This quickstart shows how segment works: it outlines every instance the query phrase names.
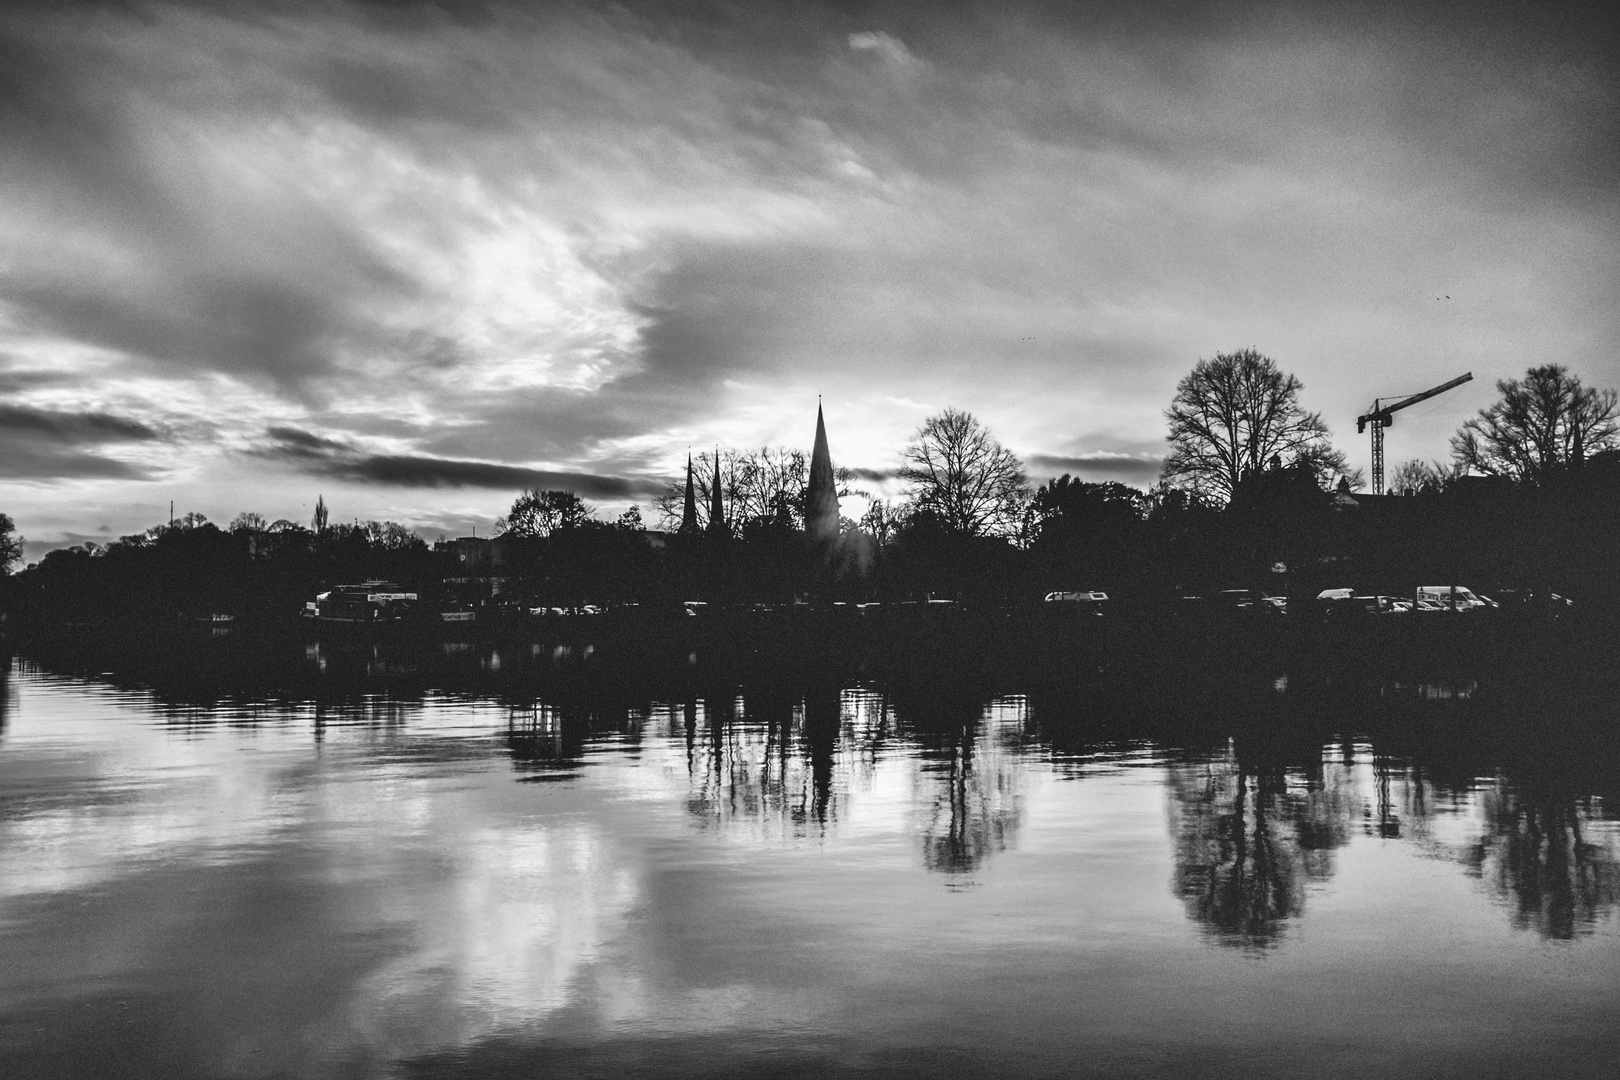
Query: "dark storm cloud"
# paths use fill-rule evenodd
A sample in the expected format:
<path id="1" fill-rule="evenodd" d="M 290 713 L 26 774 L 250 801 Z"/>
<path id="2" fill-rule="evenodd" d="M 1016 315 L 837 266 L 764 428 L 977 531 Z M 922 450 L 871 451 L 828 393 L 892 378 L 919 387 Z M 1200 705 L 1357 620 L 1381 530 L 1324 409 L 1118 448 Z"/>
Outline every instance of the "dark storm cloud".
<path id="1" fill-rule="evenodd" d="M 472 461 L 411 454 L 374 454 L 344 441 L 327 438 L 296 428 L 277 427 L 267 430 L 271 442 L 249 451 L 253 456 L 281 461 L 309 474 L 328 476 L 352 482 L 414 488 L 484 488 L 502 490 L 529 488 L 562 488 L 593 498 L 626 499 L 662 494 L 668 483 L 662 478 L 610 476 L 578 471 L 545 470 L 485 461 Z"/>
<path id="2" fill-rule="evenodd" d="M 46 482 L 57 480 L 105 479 L 143 481 L 156 479 L 156 474 L 135 464 L 94 453 L 39 446 L 17 441 L 0 433 L 0 479 Z"/>
<path id="3" fill-rule="evenodd" d="M 82 412 L 51 410 L 22 405 L 0 403 L 0 435 L 15 438 L 39 439 L 68 444 L 149 441 L 161 438 L 160 433 L 141 421 L 98 411 Z"/>
<path id="4" fill-rule="evenodd" d="M 147 468 L 106 455 L 96 448 L 113 444 L 150 443 L 166 436 L 142 421 L 106 412 L 57 410 L 0 402 L 0 477 L 16 480 L 43 481 L 99 478 L 104 479 L 145 480 L 154 478 Z"/>
<path id="5" fill-rule="evenodd" d="M 266 432 L 274 442 L 274 453 L 287 457 L 322 458 L 335 453 L 349 453 L 354 449 L 351 443 L 319 436 L 301 429 L 281 426 L 272 426 Z"/>
<path id="6" fill-rule="evenodd" d="M 1132 482 L 1145 483 L 1151 482 L 1158 477 L 1162 464 L 1162 458 L 1137 456 L 1112 452 L 1095 452 L 1075 456 L 1031 455 L 1026 460 L 1030 469 L 1039 474 L 1078 474 L 1086 476 L 1130 477 Z"/>

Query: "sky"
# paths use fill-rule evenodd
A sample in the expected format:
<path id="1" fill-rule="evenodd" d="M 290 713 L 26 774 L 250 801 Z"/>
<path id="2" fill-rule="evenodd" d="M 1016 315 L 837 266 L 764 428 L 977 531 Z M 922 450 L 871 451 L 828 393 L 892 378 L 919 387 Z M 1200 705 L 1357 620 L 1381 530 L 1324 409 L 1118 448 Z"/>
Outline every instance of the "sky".
<path id="1" fill-rule="evenodd" d="M 1388 461 L 1443 458 L 1457 425 L 1495 398 L 1494 381 L 1555 361 L 1597 386 L 1620 386 L 1620 100 L 1614 16 L 1572 5 L 1383 4 L 162 3 L 6 4 L 0 17 L 0 506 L 38 551 L 137 531 L 190 511 L 224 524 L 242 510 L 307 522 L 320 495 L 336 520 L 398 519 L 430 538 L 487 531 L 523 487 L 571 487 L 608 514 L 651 499 L 680 474 L 689 448 L 810 447 L 819 396 L 836 464 L 884 477 L 924 418 L 948 406 L 970 410 L 1042 480 L 1058 473 L 1150 486 L 1165 451 L 1164 409 L 1198 359 L 1254 347 L 1297 376 L 1353 465 L 1368 466 L 1370 448 L 1353 423 L 1375 397 L 1417 392 L 1471 370 L 1474 382 L 1401 413 L 1388 435 Z"/>

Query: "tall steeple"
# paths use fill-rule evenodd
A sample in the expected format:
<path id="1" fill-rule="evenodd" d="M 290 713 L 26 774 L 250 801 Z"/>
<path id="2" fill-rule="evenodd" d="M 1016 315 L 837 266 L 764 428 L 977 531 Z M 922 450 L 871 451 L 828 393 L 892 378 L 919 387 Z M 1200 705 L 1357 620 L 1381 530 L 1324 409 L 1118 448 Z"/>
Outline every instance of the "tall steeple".
<path id="1" fill-rule="evenodd" d="M 685 493 L 682 520 L 679 530 L 679 534 L 695 534 L 698 530 L 693 469 L 692 459 L 689 451 L 686 475 Z"/>
<path id="2" fill-rule="evenodd" d="M 707 531 L 710 536 L 729 535 L 729 529 L 726 522 L 721 481 L 721 463 L 719 450 L 716 445 L 713 470 L 710 488 L 710 504 Z"/>
<path id="3" fill-rule="evenodd" d="M 840 524 L 840 512 L 835 475 L 831 459 L 822 410 L 819 401 L 815 437 L 809 473 L 805 513 L 807 533 L 813 544 L 828 543 L 838 536 Z"/>

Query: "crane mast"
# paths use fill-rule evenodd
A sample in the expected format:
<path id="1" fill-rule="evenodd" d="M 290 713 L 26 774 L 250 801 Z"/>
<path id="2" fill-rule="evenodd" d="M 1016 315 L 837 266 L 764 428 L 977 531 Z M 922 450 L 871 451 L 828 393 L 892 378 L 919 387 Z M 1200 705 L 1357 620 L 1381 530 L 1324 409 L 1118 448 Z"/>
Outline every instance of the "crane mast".
<path id="1" fill-rule="evenodd" d="M 1393 413 L 1444 392 L 1471 380 L 1473 376 L 1470 372 L 1421 393 L 1396 399 L 1376 397 L 1368 412 L 1357 418 L 1357 432 L 1362 434 L 1371 425 L 1373 484 L 1373 493 L 1381 496 L 1384 492 L 1384 429 L 1393 424 Z M 1388 405 L 1382 405 L 1386 401 L 1393 401 Z"/>

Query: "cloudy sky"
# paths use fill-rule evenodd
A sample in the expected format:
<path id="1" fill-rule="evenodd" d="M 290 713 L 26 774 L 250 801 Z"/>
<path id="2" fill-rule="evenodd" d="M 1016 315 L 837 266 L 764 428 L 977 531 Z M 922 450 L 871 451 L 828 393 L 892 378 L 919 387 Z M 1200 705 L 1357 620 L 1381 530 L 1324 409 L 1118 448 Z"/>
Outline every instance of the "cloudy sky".
<path id="1" fill-rule="evenodd" d="M 486 529 L 522 486 L 571 486 L 610 512 L 660 491 L 693 446 L 809 445 L 821 394 L 837 464 L 884 471 L 922 418 L 948 404 L 972 410 L 1042 478 L 1057 472 L 1150 484 L 1163 451 L 1163 408 L 1197 358 L 1253 346 L 1297 374 L 1354 464 L 1368 461 L 1353 419 L 1376 396 L 1415 392 L 1471 369 L 1477 381 L 1403 414 L 1389 437 L 1389 460 L 1442 456 L 1458 422 L 1493 398 L 1493 381 L 1554 360 L 1602 386 L 1620 385 L 1620 105 L 1612 18 L 1579 7 L 1454 5 L 851 4 L 134 3 L 4 5 L 0 31 L 0 506 L 39 547 L 112 537 L 193 509 L 223 523 L 243 509 L 306 521 L 320 493 L 337 519 L 396 518 L 434 535 Z"/>

